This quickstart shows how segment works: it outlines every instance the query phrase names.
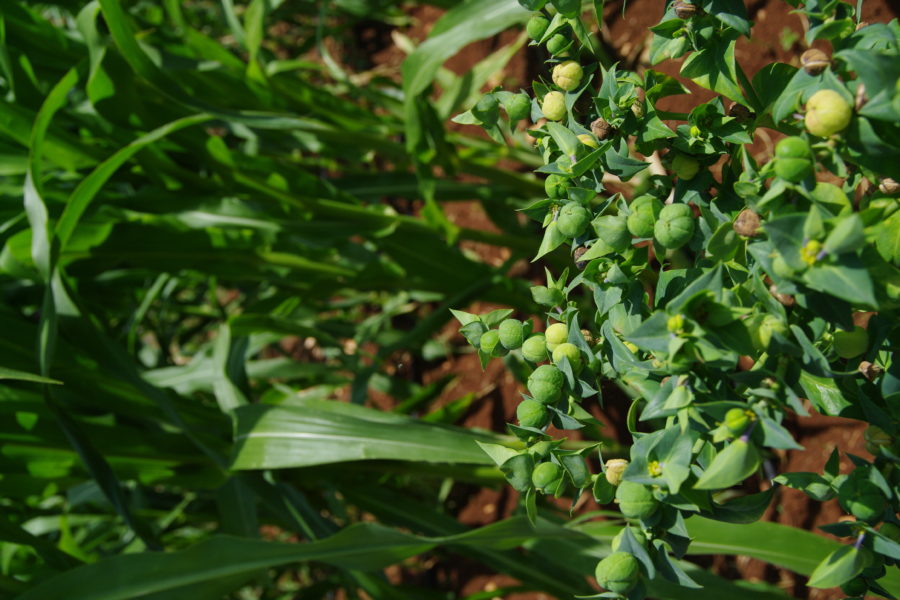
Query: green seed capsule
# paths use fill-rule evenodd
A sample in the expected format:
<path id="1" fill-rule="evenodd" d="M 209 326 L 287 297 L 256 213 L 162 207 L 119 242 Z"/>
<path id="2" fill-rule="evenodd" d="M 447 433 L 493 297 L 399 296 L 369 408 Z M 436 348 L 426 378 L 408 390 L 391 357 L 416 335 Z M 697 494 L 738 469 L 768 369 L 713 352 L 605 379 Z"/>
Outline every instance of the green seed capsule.
<path id="1" fill-rule="evenodd" d="M 557 33 L 548 40 L 546 46 L 548 52 L 553 56 L 561 55 L 566 52 L 572 42 L 567 36 Z"/>
<path id="2" fill-rule="evenodd" d="M 556 367 L 552 365 L 540 365 L 529 377 L 527 383 L 527 387 L 532 397 L 537 401 L 546 404 L 551 404 L 556 402 L 559 398 L 561 394 L 565 380 L 562 372 Z"/>
<path id="3" fill-rule="evenodd" d="M 525 359 L 533 363 L 538 363 L 546 360 L 548 354 L 546 342 L 544 334 L 535 334 L 524 341 L 522 347 L 522 354 Z"/>
<path id="4" fill-rule="evenodd" d="M 674 204 L 664 206 L 660 212 L 659 217 L 654 226 L 654 238 L 665 248 L 673 250 L 681 247 L 688 243 L 692 237 L 695 229 L 695 220 L 691 207 L 685 204 Z"/>
<path id="5" fill-rule="evenodd" d="M 500 323 L 498 330 L 500 343 L 508 350 L 513 350 L 522 346 L 524 335 L 524 325 L 521 321 L 514 319 L 507 319 Z"/>
<path id="6" fill-rule="evenodd" d="M 566 342 L 558 345 L 552 352 L 552 361 L 557 364 L 561 362 L 562 358 L 565 357 L 569 362 L 572 368 L 573 372 L 577 374 L 581 370 L 582 364 L 582 359 L 580 350 L 573 344 Z"/>
<path id="7" fill-rule="evenodd" d="M 548 327 L 545 334 L 547 345 L 547 349 L 551 352 L 559 345 L 567 341 L 568 337 L 568 326 L 564 323 L 554 323 Z"/>
<path id="8" fill-rule="evenodd" d="M 682 154 L 677 154 L 672 161 L 672 168 L 675 174 L 682 180 L 690 180 L 694 178 L 699 171 L 700 165 L 698 161 L 690 156 Z"/>
<path id="9" fill-rule="evenodd" d="M 750 423 L 750 416 L 748 415 L 746 410 L 739 408 L 731 408 L 726 414 L 723 423 L 730 432 L 735 435 L 742 435 Z"/>
<path id="10" fill-rule="evenodd" d="M 575 61 L 569 60 L 564 62 L 557 64 L 552 71 L 552 79 L 555 85 L 566 91 L 572 91 L 576 89 L 581 82 L 583 75 L 583 71 L 581 66 Z"/>
<path id="11" fill-rule="evenodd" d="M 570 182 L 568 178 L 555 174 L 551 174 L 544 180 L 544 188 L 548 198 L 553 199 L 561 199 L 566 197 Z"/>
<path id="12" fill-rule="evenodd" d="M 546 406 L 535 400 L 525 399 L 518 404 L 516 411 L 516 415 L 520 425 L 524 427 L 529 427 L 539 429 L 545 426 L 549 419 L 549 412 Z"/>
<path id="13" fill-rule="evenodd" d="M 542 112 L 547 119 L 553 121 L 558 121 L 562 120 L 566 117 L 567 111 L 564 93 L 556 91 L 552 91 L 547 93 L 544 97 L 541 108 Z"/>
<path id="14" fill-rule="evenodd" d="M 500 344 L 500 336 L 498 330 L 490 330 L 483 334 L 480 340 L 480 349 L 485 353 L 491 356 L 496 357 L 504 356 L 508 351 Z"/>
<path id="15" fill-rule="evenodd" d="M 530 18 L 526 25 L 526 31 L 529 37 L 534 41 L 538 41 L 543 37 L 547 30 L 550 23 L 548 19 L 540 15 L 535 15 Z"/>
<path id="16" fill-rule="evenodd" d="M 650 489 L 642 484 L 637 483 L 630 481 L 622 481 L 616 491 L 616 499 L 619 504 L 619 509 L 626 518 L 644 519 L 648 518 L 654 514 L 659 506 L 659 502 L 653 495 Z"/>
<path id="17" fill-rule="evenodd" d="M 867 331 L 861 327 L 855 326 L 852 331 L 836 331 L 833 335 L 833 342 L 835 350 L 840 357 L 847 359 L 854 358 L 866 352 L 869 344 L 869 339 Z"/>
<path id="18" fill-rule="evenodd" d="M 853 109 L 843 96 L 834 90 L 824 89 L 816 92 L 808 101 L 806 105 L 805 125 L 807 130 L 814 135 L 821 137 L 828 137 L 845 129 L 849 124 L 852 117 Z"/>
<path id="19" fill-rule="evenodd" d="M 811 176 L 814 175 L 814 166 L 811 160 L 804 158 L 776 158 L 774 170 L 776 176 L 780 179 L 794 183 L 798 183 Z"/>
<path id="20" fill-rule="evenodd" d="M 599 562 L 595 571 L 595 576 L 599 585 L 605 589 L 620 594 L 626 594 L 636 586 L 640 577 L 640 570 L 638 561 L 634 556 L 626 552 L 615 552 Z"/>
<path id="21" fill-rule="evenodd" d="M 631 214 L 627 218 L 626 222 L 628 231 L 633 235 L 639 238 L 649 238 L 653 236 L 654 229 L 654 225 L 658 218 L 663 206 L 662 202 L 654 196 L 645 195 L 637 198 L 630 205 Z"/>
<path id="22" fill-rule="evenodd" d="M 496 96 L 492 94 L 487 94 L 483 96 L 472 110 L 472 114 L 484 124 L 489 126 L 497 123 L 499 116 L 500 103 Z"/>
<path id="23" fill-rule="evenodd" d="M 557 224 L 559 232 L 569 238 L 575 238 L 581 235 L 587 227 L 590 217 L 589 211 L 581 205 L 575 202 L 569 202 L 561 208 L 557 217 Z"/>
<path id="24" fill-rule="evenodd" d="M 532 473 L 532 482 L 539 490 L 544 491 L 558 481 L 562 473 L 559 465 L 551 462 L 545 462 L 538 465 Z"/>
<path id="25" fill-rule="evenodd" d="M 530 117 L 531 111 L 531 98 L 524 92 L 512 96 L 506 103 L 504 107 L 511 122 L 516 122 Z"/>

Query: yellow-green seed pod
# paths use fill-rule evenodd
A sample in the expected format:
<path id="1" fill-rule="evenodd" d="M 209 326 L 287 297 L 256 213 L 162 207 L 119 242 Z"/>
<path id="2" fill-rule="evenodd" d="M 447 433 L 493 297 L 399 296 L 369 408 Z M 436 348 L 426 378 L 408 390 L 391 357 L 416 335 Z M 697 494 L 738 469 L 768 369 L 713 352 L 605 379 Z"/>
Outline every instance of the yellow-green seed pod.
<path id="1" fill-rule="evenodd" d="M 542 112 L 546 118 L 552 121 L 559 121 L 565 119 L 567 112 L 565 98 L 563 92 L 552 91 L 547 93 L 544 97 L 541 107 Z"/>
<path id="2" fill-rule="evenodd" d="M 583 77 L 583 69 L 575 60 L 569 60 L 564 62 L 557 64 L 552 71 L 552 79 L 555 85 L 566 91 L 573 91 L 579 86 Z"/>
<path id="3" fill-rule="evenodd" d="M 805 125 L 808 132 L 820 137 L 828 137 L 843 130 L 849 125 L 853 111 L 852 107 L 842 95 L 832 89 L 824 89 L 816 92 L 807 102 L 806 106 Z"/>

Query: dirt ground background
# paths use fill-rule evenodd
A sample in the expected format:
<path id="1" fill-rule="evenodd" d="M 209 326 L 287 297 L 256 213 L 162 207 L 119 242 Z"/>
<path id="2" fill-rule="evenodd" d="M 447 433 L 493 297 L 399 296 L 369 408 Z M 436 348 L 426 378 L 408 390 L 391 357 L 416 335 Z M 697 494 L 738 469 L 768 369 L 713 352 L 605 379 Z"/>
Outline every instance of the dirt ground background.
<path id="1" fill-rule="evenodd" d="M 414 369 L 425 384 L 450 374 L 456 378 L 440 400 L 446 402 L 472 392 L 477 398 L 458 424 L 504 432 L 506 422 L 513 421 L 520 387 L 499 361 L 494 361 L 483 372 L 474 355 L 465 352 L 466 345 L 453 324 L 442 333 L 460 352 L 437 364 L 423 364 Z M 776 60 L 799 65 L 799 56 L 806 48 L 803 39 L 804 23 L 783 0 L 755 0 L 746 4 L 753 23 L 752 39 L 739 42 L 736 58 L 751 78 L 762 67 Z M 813 416 L 794 420 L 790 425 L 804 451 L 778 451 L 773 458 L 777 471 L 821 471 L 833 448 L 866 457 L 862 436 L 864 425 L 855 421 Z M 622 1 L 607 2 L 602 37 L 625 69 L 647 69 L 646 52 L 650 39 L 647 28 L 657 23 L 664 9 L 660 0 L 629 0 L 623 12 Z M 398 77 L 404 54 L 392 41 L 396 32 L 421 43 L 443 11 L 433 7 L 416 7 L 409 9 L 410 26 L 397 29 L 363 23 L 356 30 L 357 47 L 342 49 L 381 73 Z M 837 591 L 807 589 L 805 578 L 746 557 L 702 557 L 697 561 L 726 578 L 770 581 L 798 599 L 830 600 L 844 597 Z M 460 521 L 473 526 L 484 525 L 509 516 L 518 504 L 517 494 L 508 487 L 495 489 L 458 485 L 451 495 L 450 506 Z M 842 519 L 843 513 L 835 501 L 815 504 L 798 491 L 782 488 L 764 519 L 824 534 L 816 527 Z M 481 570 L 478 564 L 450 563 L 432 565 L 443 588 L 465 595 L 515 584 L 509 578 Z M 631 442 L 623 424 L 628 402 L 618 389 L 611 385 L 603 390 L 605 406 L 591 410 L 604 425 L 604 435 L 623 444 Z M 526 88 L 531 80 L 544 73 L 544 57 L 538 49 L 530 48 L 518 54 L 506 67 L 502 83 L 506 89 Z M 512 30 L 465 48 L 445 65 L 456 73 L 463 73 L 497 49 L 513 42 L 520 31 Z M 457 224 L 473 228 L 494 229 L 490 221 L 476 203 L 452 203 L 445 206 L 448 216 Z M 900 1 L 868 0 L 863 5 L 864 22 L 886 22 L 900 15 Z M 662 109 L 685 112 L 714 95 L 688 81 L 683 81 L 693 94 L 666 99 Z M 471 248 L 487 262 L 498 265 L 509 256 L 505 250 L 473 244 Z M 761 130 L 753 151 L 759 155 L 769 154 L 778 137 L 774 132 Z M 666 61 L 652 68 L 677 77 L 681 61 Z M 389 574 L 398 582 L 415 583 L 418 576 L 398 568 Z M 545 593 L 505 595 L 506 600 L 550 600 Z M 512 268 L 520 276 L 540 276 L 539 272 L 523 263 Z M 477 305 L 468 309 L 480 313 L 498 307 Z M 580 511 L 600 508 L 585 498 Z M 409 356 L 395 362 L 409 364 Z M 849 460 L 844 456 L 844 468 L 849 468 Z"/>

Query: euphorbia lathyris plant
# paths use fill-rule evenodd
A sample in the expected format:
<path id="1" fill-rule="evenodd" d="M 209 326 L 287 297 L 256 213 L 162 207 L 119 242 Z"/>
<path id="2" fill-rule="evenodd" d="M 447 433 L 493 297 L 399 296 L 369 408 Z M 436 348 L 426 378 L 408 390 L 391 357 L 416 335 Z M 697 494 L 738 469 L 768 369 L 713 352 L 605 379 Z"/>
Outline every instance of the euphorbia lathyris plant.
<path id="1" fill-rule="evenodd" d="M 494 90 L 458 122 L 483 125 L 498 141 L 507 127 L 499 110 L 485 111 L 482 106 L 504 107 L 511 123 L 526 117 L 524 102 L 530 98 L 531 133 L 543 158 L 546 196 L 523 210 L 545 227 L 537 258 L 568 244 L 575 266 L 533 289 L 534 301 L 546 308 L 544 334 L 498 310 L 481 316 L 456 311 L 465 336 L 485 362 L 502 355 L 531 371 L 512 431 L 525 443 L 524 451 L 485 445 L 534 515 L 536 495 L 590 490 L 600 504 L 616 503 L 629 524 L 613 542 L 613 553 L 598 564 L 595 575 L 607 598 L 641 599 L 648 579 L 663 578 L 689 587 L 697 585 L 670 557 L 682 558 L 691 543 L 685 520 L 695 515 L 736 523 L 758 520 L 781 485 L 797 488 L 820 502 L 836 497 L 850 518 L 823 528 L 848 542 L 811 573 L 811 587 L 841 586 L 852 597 L 871 592 L 891 597 L 877 581 L 900 557 L 900 441 L 900 364 L 897 314 L 900 303 L 900 207 L 897 179 L 900 167 L 900 28 L 897 23 L 863 25 L 850 4 L 833 0 L 789 3 L 809 21 L 806 44 L 830 45 L 830 54 L 816 48 L 803 53 L 801 68 L 775 62 L 750 77 L 735 60 L 735 43 L 752 31 L 743 3 L 729 0 L 667 1 L 661 21 L 651 29 L 650 62 L 682 58 L 681 75 L 717 94 L 685 114 L 662 111 L 659 100 L 688 91 L 679 81 L 650 68 L 638 74 L 604 63 L 578 0 L 519 0 L 534 13 L 526 31 L 550 55 L 546 77 L 534 82 L 531 94 Z M 840 474 L 837 448 L 821 473 L 775 473 L 772 450 L 801 449 L 783 423 L 789 412 L 804 417 L 810 404 L 818 413 L 864 420 L 871 461 L 851 454 L 852 472 Z M 609 460 L 601 473 L 589 474 L 582 452 L 564 450 L 547 428 L 576 429 L 593 420 L 585 405 L 601 402 L 599 379 L 616 380 L 633 398 L 626 425 L 634 438 L 629 460 Z M 784 133 L 771 160 L 760 165 L 747 150 L 761 127 Z M 737 497 L 721 492 L 760 476 L 769 480 L 763 491 Z M 628 194 L 607 192 L 604 175 L 637 183 Z"/>

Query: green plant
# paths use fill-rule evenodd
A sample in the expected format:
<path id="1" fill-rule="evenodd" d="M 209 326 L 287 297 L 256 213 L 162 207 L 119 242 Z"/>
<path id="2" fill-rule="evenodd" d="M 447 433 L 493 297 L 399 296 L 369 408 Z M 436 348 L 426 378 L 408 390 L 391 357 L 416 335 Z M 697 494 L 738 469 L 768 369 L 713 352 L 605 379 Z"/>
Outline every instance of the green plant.
<path id="1" fill-rule="evenodd" d="M 856 27 L 855 8 L 846 2 L 788 2 L 810 21 L 805 43 L 827 39 L 835 53 L 805 53 L 802 69 L 776 62 L 749 78 L 735 59 L 735 43 L 752 30 L 743 4 L 718 0 L 666 2 L 662 20 L 652 28 L 651 62 L 683 58 L 680 75 L 718 94 L 684 115 L 660 110 L 658 100 L 687 91 L 678 80 L 651 69 L 639 74 L 611 65 L 591 38 L 582 1 L 522 2 L 549 23 L 531 43 L 547 47 L 553 76 L 532 83 L 547 121 L 529 130 L 545 163 L 536 170 L 550 183 L 547 196 L 523 210 L 545 228 L 537 260 L 569 245 L 576 268 L 543 285 L 547 348 L 554 365 L 537 364 L 527 389 L 551 411 L 548 427 L 508 426 L 528 448 L 506 452 L 484 446 L 523 494 L 527 512 L 534 519 L 539 494 L 591 491 L 599 504 L 615 503 L 629 523 L 616 537 L 617 552 L 597 564 L 596 579 L 608 592 L 595 597 L 642 598 L 655 582 L 698 588 L 699 584 L 675 563 L 691 549 L 690 523 L 701 516 L 751 530 L 783 485 L 799 489 L 818 501 L 835 498 L 854 519 L 822 528 L 849 541 L 809 567 L 810 587 L 852 587 L 852 593 L 898 594 L 898 581 L 883 568 L 900 560 L 900 546 L 884 532 L 895 529 L 900 502 L 899 437 L 900 429 L 900 323 L 900 211 L 895 180 L 900 169 L 900 27 L 897 22 Z M 583 477 L 584 460 L 552 443 L 550 451 L 523 462 L 531 446 L 551 443 L 547 428 L 578 429 L 595 423 L 588 408 L 598 403 L 601 380 L 613 380 L 633 398 L 625 425 L 634 437 L 629 462 L 605 463 L 600 473 Z M 786 424 L 790 415 L 806 416 L 805 398 L 820 413 L 869 422 L 871 460 L 851 455 L 853 471 L 840 474 L 837 448 L 820 473 L 776 473 L 773 450 L 801 450 Z M 759 165 L 746 149 L 763 126 L 785 134 L 772 160 Z M 513 464 L 524 470 L 563 472 L 551 485 L 528 486 Z M 637 181 L 633 194 L 607 192 L 604 176 Z M 538 352 L 521 361 L 513 352 L 504 359 L 512 369 L 530 372 Z M 463 313 L 467 326 L 486 333 L 493 325 L 479 316 Z M 761 492 L 745 493 L 742 483 L 757 478 L 767 481 Z M 671 174 L 645 174 L 652 161 L 671 168 Z M 815 174 L 827 171 L 841 183 L 815 182 Z M 868 190 L 856 204 L 847 199 L 862 185 Z M 600 142 L 592 146 L 581 142 L 590 133 Z M 585 210 L 593 227 L 579 227 Z M 567 221 L 577 212 L 578 228 Z"/>

